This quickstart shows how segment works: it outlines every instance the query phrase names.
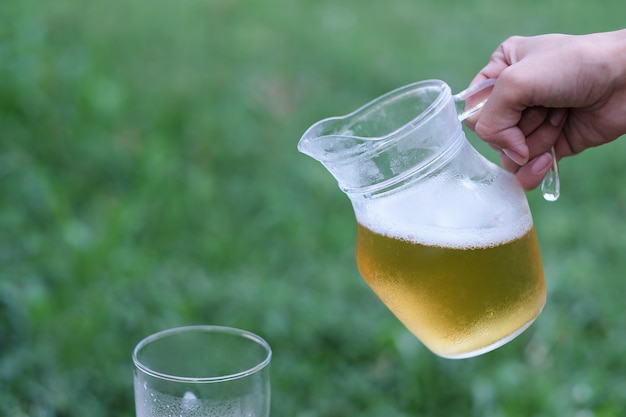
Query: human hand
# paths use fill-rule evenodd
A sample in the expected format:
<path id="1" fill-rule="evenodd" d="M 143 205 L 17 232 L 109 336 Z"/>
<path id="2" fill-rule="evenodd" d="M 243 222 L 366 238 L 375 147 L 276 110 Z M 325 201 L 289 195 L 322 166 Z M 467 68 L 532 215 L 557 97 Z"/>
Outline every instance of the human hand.
<path id="1" fill-rule="evenodd" d="M 530 37 L 512 37 L 501 44 L 493 54 L 488 64 L 480 71 L 471 84 L 491 77 L 497 80 L 491 95 L 480 112 L 465 122 L 482 139 L 502 153 L 501 161 L 504 168 L 514 173 L 523 187 L 528 190 L 538 186 L 553 163 L 550 149 L 554 146 L 558 158 L 576 154 L 587 148 L 610 142 L 626 132 L 626 30 L 578 36 L 552 34 Z"/>

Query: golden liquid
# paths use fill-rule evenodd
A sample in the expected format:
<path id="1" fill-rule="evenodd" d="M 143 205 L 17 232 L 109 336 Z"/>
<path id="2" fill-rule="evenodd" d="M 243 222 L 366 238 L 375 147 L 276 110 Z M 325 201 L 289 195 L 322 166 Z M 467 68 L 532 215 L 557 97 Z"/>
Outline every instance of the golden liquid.
<path id="1" fill-rule="evenodd" d="M 378 234 L 359 224 L 357 242 L 357 263 L 361 275 L 376 294 L 409 330 L 431 350 L 441 356 L 451 358 L 469 357 L 494 349 L 514 337 L 530 325 L 539 314 L 545 302 L 546 292 L 541 259 L 534 226 L 521 238 L 496 246 L 472 249 L 462 249 L 427 246 Z"/>

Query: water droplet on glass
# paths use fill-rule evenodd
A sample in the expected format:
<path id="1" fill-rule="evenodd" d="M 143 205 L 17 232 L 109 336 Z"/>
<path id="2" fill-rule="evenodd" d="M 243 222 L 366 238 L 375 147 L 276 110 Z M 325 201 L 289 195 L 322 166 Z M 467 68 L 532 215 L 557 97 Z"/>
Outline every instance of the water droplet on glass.
<path id="1" fill-rule="evenodd" d="M 543 197 L 546 201 L 554 202 L 559 199 L 560 193 L 560 181 L 557 161 L 554 146 L 551 150 L 553 160 L 553 164 L 551 168 L 544 178 L 541 185 L 541 189 Z"/>

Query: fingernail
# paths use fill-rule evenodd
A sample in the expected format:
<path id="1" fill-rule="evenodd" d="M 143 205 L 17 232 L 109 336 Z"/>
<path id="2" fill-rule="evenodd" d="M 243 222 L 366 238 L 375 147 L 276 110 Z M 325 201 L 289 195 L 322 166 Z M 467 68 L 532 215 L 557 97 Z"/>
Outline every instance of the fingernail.
<path id="1" fill-rule="evenodd" d="M 503 147 L 502 152 L 514 162 L 518 165 L 525 165 L 527 162 L 526 158 L 522 157 L 519 153 L 510 149 L 506 149 L 504 148 Z"/>
<path id="2" fill-rule="evenodd" d="M 530 168 L 533 174 L 539 174 L 546 171 L 552 164 L 552 156 L 548 153 L 544 153 L 534 159 Z"/>
<path id="3" fill-rule="evenodd" d="M 549 122 L 552 126 L 557 127 L 561 125 L 565 118 L 566 114 L 566 109 L 561 108 L 557 108 L 552 110 L 550 115 L 549 118 Z"/>

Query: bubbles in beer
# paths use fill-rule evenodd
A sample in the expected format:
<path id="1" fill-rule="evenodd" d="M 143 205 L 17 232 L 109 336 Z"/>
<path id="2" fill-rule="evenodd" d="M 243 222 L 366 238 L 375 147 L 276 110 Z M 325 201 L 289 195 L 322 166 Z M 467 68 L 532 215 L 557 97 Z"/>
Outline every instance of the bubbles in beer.
<path id="1" fill-rule="evenodd" d="M 360 274 L 377 295 L 408 329 L 436 354 L 449 358 L 471 357 L 497 348 L 520 333 L 534 321 L 545 302 L 545 286 L 537 238 L 531 223 L 527 232 L 517 237 L 515 232 L 528 222 L 523 220 L 518 224 L 493 228 L 498 232 L 485 234 L 479 229 L 464 230 L 437 228 L 425 233 L 422 227 L 413 227 L 412 234 L 405 234 L 400 237 L 374 231 L 358 223 L 357 262 Z M 405 237 L 416 236 L 422 243 Z"/>

